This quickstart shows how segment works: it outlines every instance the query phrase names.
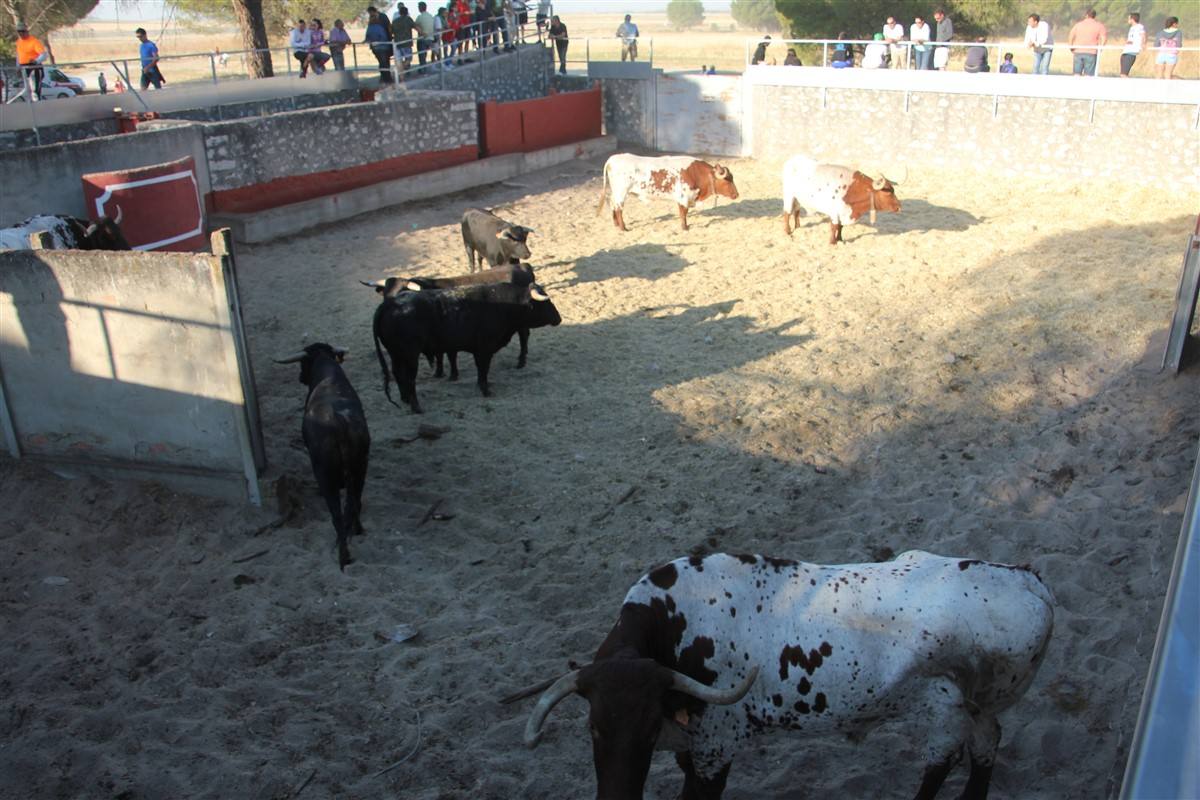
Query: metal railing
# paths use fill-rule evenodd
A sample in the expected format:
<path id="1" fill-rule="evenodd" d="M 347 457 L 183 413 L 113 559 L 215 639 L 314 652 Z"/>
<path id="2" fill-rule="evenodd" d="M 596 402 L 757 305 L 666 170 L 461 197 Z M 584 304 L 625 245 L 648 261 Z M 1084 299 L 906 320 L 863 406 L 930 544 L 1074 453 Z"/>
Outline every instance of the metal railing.
<path id="1" fill-rule="evenodd" d="M 917 69 L 922 53 L 927 53 L 931 65 L 938 49 L 946 47 L 948 54 L 980 47 L 988 51 L 990 72 L 997 72 L 1005 52 L 1014 53 L 1014 62 L 1019 54 L 1024 64 L 1033 55 L 1023 41 L 999 42 L 921 42 L 903 41 L 889 44 L 885 41 L 833 39 L 766 39 L 759 37 L 745 39 L 745 65 L 753 66 L 753 55 L 759 45 L 765 43 L 769 48 L 777 45 L 801 47 L 809 54 L 819 47 L 821 53 L 820 66 L 829 68 L 833 63 L 831 56 L 840 45 L 852 47 L 852 57 L 857 57 L 857 65 L 861 65 L 862 58 L 869 46 L 880 46 L 894 61 L 898 60 L 903 63 L 888 65 L 892 69 Z M 1099 76 L 1102 53 L 1125 53 L 1126 45 L 1089 46 L 1077 45 L 1074 49 L 1097 51 L 1092 76 Z M 1187 52 L 1200 52 L 1200 47 L 1191 47 L 1167 49 L 1147 46 L 1138 53 L 1139 58 L 1162 52 L 1181 54 Z M 1056 43 L 1042 48 L 1051 52 L 1050 60 L 1065 51 L 1073 62 L 1073 47 L 1066 44 Z M 1034 73 L 1031 67 L 1025 74 Z M 783 60 L 776 58 L 779 65 Z"/>
<path id="2" fill-rule="evenodd" d="M 532 23 L 500 26 L 497 18 L 464 26 L 467 37 L 448 42 L 436 34 L 425 49 L 416 38 L 407 43 L 387 41 L 387 66 L 380 64 L 371 43 L 360 41 L 347 42 L 341 54 L 343 66 L 337 67 L 333 52 L 323 49 L 316 51 L 325 56 L 320 71 L 346 71 L 356 74 L 382 72 L 396 82 L 416 73 L 423 74 L 444 70 L 447 56 L 463 64 L 481 61 L 498 53 L 511 52 L 522 44 L 545 43 L 545 28 Z M 268 48 L 162 55 L 157 60 L 168 86 L 255 79 L 250 73 L 248 55 L 269 52 L 275 77 L 318 71 L 300 63 L 289 45 Z M 107 93 L 138 92 L 142 71 L 139 57 L 130 58 L 83 61 L 64 61 L 41 65 L 42 69 L 56 68 L 66 73 L 83 68 L 90 72 L 112 70 L 120 81 L 107 81 Z M 17 75 L 17 81 L 5 80 L 5 96 L 0 101 L 7 103 L 22 101 L 33 94 L 30 75 L 33 68 L 15 67 L 6 74 Z M 427 57 L 423 65 L 420 59 L 422 53 Z M 411 57 L 405 58 L 406 49 Z"/>

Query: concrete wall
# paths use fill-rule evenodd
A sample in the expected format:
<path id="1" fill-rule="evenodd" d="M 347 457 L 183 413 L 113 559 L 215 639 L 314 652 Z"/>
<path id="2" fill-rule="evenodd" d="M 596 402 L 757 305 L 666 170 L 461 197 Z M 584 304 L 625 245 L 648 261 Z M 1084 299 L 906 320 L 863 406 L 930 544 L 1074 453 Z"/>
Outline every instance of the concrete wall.
<path id="1" fill-rule="evenodd" d="M 53 251 L 0 251 L 0 359 L 6 432 L 14 434 L 6 444 L 13 455 L 115 471 L 123 469 L 158 473 L 161 477 L 225 483 L 256 496 L 250 429 L 228 293 L 231 281 L 220 257 L 186 254 Z"/>
<path id="2" fill-rule="evenodd" d="M 1182 86 L 1196 82 L 1074 78 L 1070 76 L 972 75 L 961 73 L 910 73 L 753 66 L 745 75 L 752 85 L 752 116 L 745 121 L 750 150 L 757 158 L 780 158 L 800 152 L 821 159 L 858 163 L 901 162 L 911 167 L 968 165 L 999 173 L 1028 174 L 1031 170 L 1067 179 L 1096 178 L 1159 184 L 1167 175 L 1173 184 L 1200 189 L 1200 133 L 1196 129 L 1200 87 Z"/>
<path id="3" fill-rule="evenodd" d="M 604 128 L 607 135 L 615 136 L 621 144 L 653 149 L 656 145 L 654 128 L 656 108 L 655 81 L 655 71 L 645 62 L 628 63 L 620 62 L 590 62 L 588 77 L 589 81 L 599 81 L 602 87 Z"/>
<path id="4" fill-rule="evenodd" d="M 477 102 L 492 100 L 503 102 L 536 98 L 546 94 L 554 67 L 549 48 L 539 44 L 520 46 L 516 52 L 496 55 L 487 50 L 482 62 L 466 64 L 458 68 L 424 77 L 410 76 L 405 85 L 409 90 L 455 90 L 472 92 Z M 475 51 L 471 51 L 470 56 L 475 57 Z"/>
<path id="5" fill-rule="evenodd" d="M 34 215 L 52 213 L 88 217 L 88 210 L 84 204 L 81 176 L 86 173 L 129 169 L 167 162 L 190 155 L 195 159 L 202 196 L 210 190 L 207 174 L 203 132 L 201 126 L 187 124 L 128 134 L 111 136 L 45 146 L 26 150 L 0 152 L 0 226 L 17 224 Z"/>

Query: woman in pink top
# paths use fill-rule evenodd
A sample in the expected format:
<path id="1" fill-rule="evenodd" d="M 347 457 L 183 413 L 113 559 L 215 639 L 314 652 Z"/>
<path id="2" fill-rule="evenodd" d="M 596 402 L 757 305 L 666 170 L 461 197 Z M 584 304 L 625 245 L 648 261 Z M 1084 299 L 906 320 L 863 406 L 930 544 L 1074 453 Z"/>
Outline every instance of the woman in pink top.
<path id="1" fill-rule="evenodd" d="M 322 21 L 314 18 L 311 22 L 311 43 L 308 51 L 310 55 L 309 62 L 315 74 L 322 74 L 325 70 L 325 65 L 331 57 L 322 50 L 327 41 Z"/>

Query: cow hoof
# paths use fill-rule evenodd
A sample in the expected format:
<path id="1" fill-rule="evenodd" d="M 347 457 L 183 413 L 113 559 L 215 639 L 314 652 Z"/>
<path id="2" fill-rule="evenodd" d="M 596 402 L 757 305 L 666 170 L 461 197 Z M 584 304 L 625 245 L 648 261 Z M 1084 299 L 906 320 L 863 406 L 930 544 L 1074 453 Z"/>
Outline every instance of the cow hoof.
<path id="1" fill-rule="evenodd" d="M 339 557 L 340 569 L 344 572 L 347 565 L 354 563 L 354 559 L 347 553 Z"/>
<path id="2" fill-rule="evenodd" d="M 456 373 L 452 373 L 447 380 L 452 381 L 458 381 L 460 376 Z"/>
<path id="3" fill-rule="evenodd" d="M 520 359 L 517 364 L 517 369 L 521 369 L 525 368 L 526 364 L 526 362 L 524 359 Z"/>

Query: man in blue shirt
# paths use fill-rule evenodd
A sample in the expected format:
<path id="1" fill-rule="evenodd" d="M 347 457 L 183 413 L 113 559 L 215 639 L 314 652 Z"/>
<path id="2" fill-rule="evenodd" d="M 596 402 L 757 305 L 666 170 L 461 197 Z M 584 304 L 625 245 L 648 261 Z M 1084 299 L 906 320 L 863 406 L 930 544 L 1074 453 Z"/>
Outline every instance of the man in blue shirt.
<path id="1" fill-rule="evenodd" d="M 161 89 L 165 79 L 158 67 L 159 53 L 157 46 L 147 38 L 147 31 L 143 28 L 138 28 L 135 32 L 140 44 L 139 52 L 142 70 L 140 80 L 141 90 L 146 90 L 152 83 L 156 89 Z"/>

